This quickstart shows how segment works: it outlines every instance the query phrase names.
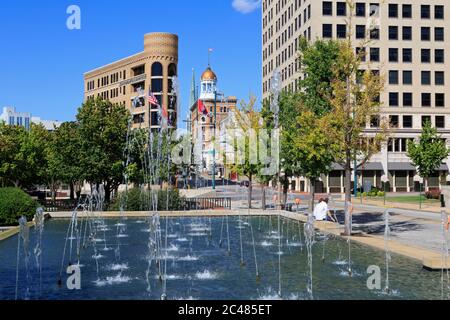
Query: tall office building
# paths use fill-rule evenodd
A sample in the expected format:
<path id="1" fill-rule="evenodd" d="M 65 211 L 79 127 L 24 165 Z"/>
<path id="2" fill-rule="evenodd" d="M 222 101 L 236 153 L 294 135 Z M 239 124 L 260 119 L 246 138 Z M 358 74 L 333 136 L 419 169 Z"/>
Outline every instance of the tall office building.
<path id="1" fill-rule="evenodd" d="M 84 74 L 85 91 L 84 96 L 86 100 L 100 96 L 105 99 L 117 104 L 123 104 L 133 113 L 133 123 L 135 127 L 158 129 L 161 125 L 158 107 L 149 105 L 146 98 L 150 90 L 162 106 L 167 107 L 169 116 L 169 128 L 177 128 L 177 100 L 176 93 L 173 89 L 173 80 L 178 74 L 178 35 L 166 33 L 151 33 L 144 36 L 144 51 L 93 70 Z"/>
<path id="2" fill-rule="evenodd" d="M 366 63 L 370 61 L 372 69 L 379 70 L 386 78 L 385 91 L 381 94 L 382 116 L 390 121 L 393 132 L 388 142 L 382 147 L 382 151 L 376 155 L 363 168 L 357 168 L 359 186 L 375 186 L 381 188 L 382 180 L 389 179 L 390 190 L 396 192 L 408 192 L 418 190 L 422 181 L 406 155 L 408 139 L 417 138 L 420 134 L 424 123 L 429 120 L 449 143 L 450 135 L 450 103 L 448 95 L 450 87 L 450 71 L 446 70 L 445 63 L 450 61 L 450 43 L 447 39 L 450 25 L 450 10 L 447 0 L 354 0 L 353 13 L 344 0 L 323 1 L 319 0 L 262 0 L 263 84 L 263 98 L 270 97 L 270 78 L 275 69 L 280 70 L 283 89 L 292 91 L 297 90 L 298 81 L 303 77 L 299 65 L 297 50 L 300 36 L 312 41 L 316 39 L 345 39 L 349 31 L 347 24 L 348 18 L 352 13 L 352 39 L 356 50 L 364 50 Z M 322 178 L 317 191 L 330 192 L 344 192 L 342 167 L 336 165 L 333 172 Z M 429 188 L 437 188 L 450 182 L 449 170 L 450 160 L 449 158 L 429 180 Z M 308 191 L 308 185 L 304 179 L 293 178 L 292 188 L 301 191 Z M 367 123 L 367 133 L 377 131 L 377 123 Z M 365 38 L 370 40 L 364 49 L 359 46 Z"/>

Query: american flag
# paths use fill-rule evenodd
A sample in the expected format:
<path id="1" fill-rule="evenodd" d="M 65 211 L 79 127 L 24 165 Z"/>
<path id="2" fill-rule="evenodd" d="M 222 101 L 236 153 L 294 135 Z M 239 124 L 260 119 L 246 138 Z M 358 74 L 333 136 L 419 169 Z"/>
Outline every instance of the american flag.
<path id="1" fill-rule="evenodd" d="M 159 103 L 157 99 L 151 91 L 149 91 L 148 102 L 152 105 L 159 106 Z"/>

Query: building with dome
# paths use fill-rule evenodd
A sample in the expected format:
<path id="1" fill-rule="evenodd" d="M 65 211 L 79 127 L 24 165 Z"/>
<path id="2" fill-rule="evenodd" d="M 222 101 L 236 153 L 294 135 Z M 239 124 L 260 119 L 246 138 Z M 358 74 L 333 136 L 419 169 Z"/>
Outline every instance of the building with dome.
<path id="1" fill-rule="evenodd" d="M 218 77 L 212 69 L 210 65 L 205 69 L 200 78 L 200 94 L 195 83 L 195 75 L 194 70 L 191 88 L 190 114 L 190 118 L 189 122 L 192 135 L 197 144 L 201 144 L 201 154 L 194 155 L 197 157 L 196 163 L 201 162 L 200 168 L 203 172 L 212 174 L 214 147 L 213 142 L 217 141 L 216 145 L 220 145 L 220 133 L 222 130 L 221 126 L 230 115 L 234 113 L 237 105 L 237 98 L 234 96 L 226 96 L 218 90 Z M 218 146 L 216 148 L 216 172 L 219 177 L 223 177 L 224 173 L 224 168 L 219 158 Z M 203 111 L 200 110 L 203 105 L 204 107 Z"/>

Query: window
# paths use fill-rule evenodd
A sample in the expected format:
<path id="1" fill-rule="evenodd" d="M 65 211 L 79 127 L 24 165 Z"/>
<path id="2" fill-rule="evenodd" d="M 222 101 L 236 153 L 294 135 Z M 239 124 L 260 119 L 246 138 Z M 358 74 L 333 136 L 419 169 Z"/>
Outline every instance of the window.
<path id="1" fill-rule="evenodd" d="M 379 128 L 380 126 L 380 117 L 378 116 L 371 116 L 370 123 L 370 127 L 373 128 Z"/>
<path id="2" fill-rule="evenodd" d="M 429 71 L 422 71 L 421 74 L 421 84 L 424 85 L 431 85 L 431 72 Z"/>
<path id="3" fill-rule="evenodd" d="M 435 119 L 435 127 L 438 128 L 445 128 L 445 116 L 436 116 Z"/>
<path id="4" fill-rule="evenodd" d="M 444 41 L 444 28 L 440 27 L 436 27 L 435 30 L 435 41 Z"/>
<path id="5" fill-rule="evenodd" d="M 444 19 L 444 6 L 442 5 L 436 5 L 435 7 L 435 11 L 434 15 L 435 19 Z"/>
<path id="6" fill-rule="evenodd" d="M 163 75 L 163 68 L 161 63 L 157 62 L 156 62 L 152 64 L 152 77 L 162 77 Z"/>
<path id="7" fill-rule="evenodd" d="M 431 50 L 429 49 L 421 49 L 421 62 L 424 63 L 430 63 L 431 61 L 431 56 L 430 58 L 431 52 Z"/>
<path id="8" fill-rule="evenodd" d="M 398 49 L 396 48 L 389 48 L 389 62 L 398 62 Z"/>
<path id="9" fill-rule="evenodd" d="M 398 40 L 398 27 L 396 26 L 389 26 L 389 40 Z"/>
<path id="10" fill-rule="evenodd" d="M 431 116 L 422 116 L 422 127 L 426 127 L 424 126 L 428 123 L 431 124 Z"/>
<path id="11" fill-rule="evenodd" d="M 445 94 L 443 93 L 436 93 L 435 96 L 435 106 L 438 107 L 445 107 Z"/>
<path id="12" fill-rule="evenodd" d="M 392 71 L 389 71 L 389 84 L 393 85 L 397 85 L 399 80 L 399 75 L 398 71 L 394 70 L 390 70 Z"/>
<path id="13" fill-rule="evenodd" d="M 431 107 L 431 93 L 422 93 L 422 107 Z"/>
<path id="14" fill-rule="evenodd" d="M 396 4 L 389 4 L 389 18 L 397 18 L 398 16 L 398 5 Z"/>
<path id="15" fill-rule="evenodd" d="M 435 85 L 444 85 L 445 83 L 445 75 L 443 71 L 436 71 L 435 74 Z"/>
<path id="16" fill-rule="evenodd" d="M 370 6 L 369 16 L 374 17 L 372 16 L 376 17 L 379 16 L 379 4 L 375 3 L 371 3 Z"/>
<path id="17" fill-rule="evenodd" d="M 329 1 L 325 1 L 322 3 L 323 9 L 323 15 L 327 16 L 331 16 L 333 13 L 332 4 L 333 3 Z"/>
<path id="18" fill-rule="evenodd" d="M 444 63 L 444 50 L 442 49 L 436 49 L 435 52 L 435 63 Z"/>
<path id="19" fill-rule="evenodd" d="M 421 5 L 421 18 L 424 19 L 430 19 L 430 5 Z"/>
<path id="20" fill-rule="evenodd" d="M 344 24 L 337 24 L 337 38 L 345 38 L 346 36 L 346 25 Z"/>
<path id="21" fill-rule="evenodd" d="M 408 4 L 404 4 L 403 6 L 402 4 L 402 17 L 405 18 L 412 18 L 412 5 Z"/>
<path id="22" fill-rule="evenodd" d="M 411 85 L 413 84 L 412 75 L 412 71 L 405 70 L 407 71 L 403 71 L 403 84 L 406 85 Z"/>
<path id="23" fill-rule="evenodd" d="M 380 31 L 378 27 L 374 27 L 374 28 L 370 30 L 370 39 L 375 40 L 381 39 L 380 38 Z"/>
<path id="24" fill-rule="evenodd" d="M 408 26 L 406 26 L 402 28 L 402 39 L 405 40 L 412 40 L 412 27 Z"/>
<path id="25" fill-rule="evenodd" d="M 413 105 L 413 94 L 409 92 L 405 92 L 404 94 L 403 92 L 403 106 L 406 107 L 412 107 Z"/>
<path id="26" fill-rule="evenodd" d="M 377 62 L 381 61 L 380 60 L 380 54 L 379 56 L 380 49 L 378 48 L 370 48 L 370 61 Z"/>
<path id="27" fill-rule="evenodd" d="M 366 32 L 365 25 L 356 25 L 356 38 L 359 39 L 364 39 L 366 35 Z"/>
<path id="28" fill-rule="evenodd" d="M 389 106 L 394 106 L 394 107 L 399 105 L 398 97 L 399 99 L 399 94 L 395 92 L 390 92 L 389 95 Z"/>
<path id="29" fill-rule="evenodd" d="M 413 126 L 413 117 L 410 115 L 404 115 L 403 118 L 403 128 L 412 128 Z"/>
<path id="30" fill-rule="evenodd" d="M 391 128 L 398 128 L 399 126 L 399 116 L 397 115 L 393 115 L 389 116 L 389 124 Z"/>
<path id="31" fill-rule="evenodd" d="M 332 24 L 323 24 L 323 38 L 332 38 Z"/>
<path id="32" fill-rule="evenodd" d="M 403 52 L 402 56 L 404 64 L 405 63 L 411 63 L 412 61 L 412 49 L 410 48 L 404 48 L 402 52 Z"/>
<path id="33" fill-rule="evenodd" d="M 347 15 L 346 11 L 347 7 L 347 3 L 345 2 L 337 2 L 337 16 L 345 16 Z"/>
<path id="34" fill-rule="evenodd" d="M 421 27 L 421 40 L 424 41 L 429 41 L 431 40 L 430 31 L 430 27 Z"/>
<path id="35" fill-rule="evenodd" d="M 173 63 L 169 65 L 168 70 L 168 77 L 172 77 L 177 76 L 177 66 Z"/>
<path id="36" fill-rule="evenodd" d="M 364 3 L 359 2 L 357 3 L 356 4 L 356 16 L 359 17 L 365 17 L 366 15 L 366 4 Z"/>
<path id="37" fill-rule="evenodd" d="M 366 48 L 362 47 L 357 47 L 356 49 L 356 53 L 357 57 L 359 57 L 362 62 L 365 62 L 366 60 Z"/>

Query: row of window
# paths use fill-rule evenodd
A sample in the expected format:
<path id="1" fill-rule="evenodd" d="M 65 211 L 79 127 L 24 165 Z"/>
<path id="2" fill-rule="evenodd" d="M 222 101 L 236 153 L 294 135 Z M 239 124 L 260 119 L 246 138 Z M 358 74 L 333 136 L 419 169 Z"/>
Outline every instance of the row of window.
<path id="1" fill-rule="evenodd" d="M 413 115 L 405 115 L 401 116 L 397 115 L 389 115 L 389 127 L 394 128 L 413 129 Z M 432 121 L 433 117 L 429 115 L 422 115 L 421 118 L 421 126 L 424 127 L 428 123 L 432 124 L 435 128 L 442 129 L 446 128 L 446 117 L 441 115 L 434 116 L 434 124 Z M 380 120 L 379 116 L 373 116 L 370 122 L 370 128 L 380 128 Z"/>
<path id="2" fill-rule="evenodd" d="M 19 126 L 23 126 L 27 129 L 31 128 L 30 127 L 30 119 L 29 117 L 25 117 L 17 116 L 19 117 L 9 116 L 8 120 L 8 124 L 11 126 L 15 126 L 15 125 Z"/>
<path id="3" fill-rule="evenodd" d="M 400 82 L 399 77 L 400 79 L 400 71 L 396 70 L 389 70 L 389 85 L 398 85 Z M 437 86 L 445 85 L 445 71 L 434 71 L 434 85 L 439 85 Z M 432 71 L 421 71 L 421 85 L 432 85 Z M 413 72 L 408 70 L 404 70 L 406 71 L 402 71 L 403 81 L 402 83 L 405 85 L 413 85 Z"/>
<path id="4" fill-rule="evenodd" d="M 397 48 L 388 48 L 388 62 L 400 62 L 400 49 L 401 51 L 401 62 L 406 63 L 413 63 L 413 50 L 410 48 L 405 48 L 401 49 Z M 445 62 L 445 53 L 444 49 L 434 49 L 434 63 L 441 64 Z M 369 58 L 371 62 L 380 62 L 380 48 L 373 47 L 369 49 Z M 421 49 L 421 63 L 431 63 L 432 53 L 431 49 Z M 367 52 L 366 48 L 356 48 L 356 54 L 360 57 L 363 62 L 366 61 Z"/>
<path id="5" fill-rule="evenodd" d="M 400 106 L 399 96 L 401 95 L 397 92 L 389 92 L 389 107 L 396 107 Z M 432 107 L 432 93 L 421 93 L 421 107 Z M 445 107 L 445 93 L 434 93 L 434 107 Z M 413 93 L 409 92 L 402 93 L 403 99 L 403 107 L 413 107 Z"/>
<path id="6" fill-rule="evenodd" d="M 365 25 L 356 25 L 355 30 L 355 35 L 356 39 L 365 39 L 368 35 L 371 40 L 380 40 L 380 29 L 377 27 L 371 28 L 367 34 Z M 333 24 L 322 24 L 322 38 L 333 38 Z M 347 24 L 336 24 L 336 37 L 341 39 L 347 37 Z M 445 41 L 444 28 L 442 27 L 434 27 L 434 41 L 439 42 Z M 399 26 L 389 26 L 389 30 L 388 35 L 389 40 L 399 40 Z M 421 27 L 421 41 L 431 41 L 431 27 Z M 406 26 L 402 28 L 402 40 L 407 41 L 412 40 L 412 27 Z"/>
<path id="7" fill-rule="evenodd" d="M 431 5 L 420 5 L 421 19 L 432 19 L 432 10 L 434 14 L 434 19 L 438 19 L 440 20 L 444 19 L 444 5 L 434 5 L 433 11 Z M 358 17 L 366 17 L 367 13 L 367 4 L 363 2 L 357 2 L 355 5 L 355 10 L 354 14 Z M 325 16 L 333 16 L 333 1 L 322 1 L 322 14 Z M 389 18 L 399 18 L 400 16 L 399 4 L 388 4 L 388 14 Z M 413 14 L 413 8 L 411 4 L 403 4 L 401 7 L 401 18 L 412 18 Z M 336 16 L 347 16 L 347 12 L 348 6 L 346 2 L 336 2 Z M 375 3 L 369 3 L 369 16 L 379 16 L 380 9 L 380 5 Z"/>

